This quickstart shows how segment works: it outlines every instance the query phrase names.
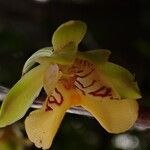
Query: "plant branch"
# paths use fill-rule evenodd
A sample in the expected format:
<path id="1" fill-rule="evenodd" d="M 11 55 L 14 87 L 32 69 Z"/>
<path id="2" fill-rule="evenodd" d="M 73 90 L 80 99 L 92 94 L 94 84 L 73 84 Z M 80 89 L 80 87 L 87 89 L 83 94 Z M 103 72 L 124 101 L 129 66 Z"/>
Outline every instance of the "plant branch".
<path id="1" fill-rule="evenodd" d="M 135 126 L 143 129 L 147 129 L 149 128 L 150 130 L 150 107 L 140 106 L 139 108 L 139 112 L 137 120 L 135 124 Z M 83 108 L 81 107 L 73 107 L 67 111 L 69 113 L 76 114 L 84 116 L 93 117 L 92 115 Z M 31 107 L 34 108 L 41 108 L 42 105 L 44 100 L 45 100 L 46 96 L 46 94 L 43 90 L 40 94 L 40 96 L 36 98 L 36 99 Z M 0 86 L 0 101 L 2 101 L 5 97 L 9 90 L 9 89 L 2 86 Z"/>

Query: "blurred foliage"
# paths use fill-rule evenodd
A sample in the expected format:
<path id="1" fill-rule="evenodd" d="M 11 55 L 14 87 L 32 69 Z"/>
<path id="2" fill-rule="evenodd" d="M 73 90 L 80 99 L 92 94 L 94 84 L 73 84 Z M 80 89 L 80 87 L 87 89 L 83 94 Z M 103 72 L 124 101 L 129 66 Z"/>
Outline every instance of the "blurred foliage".
<path id="1" fill-rule="evenodd" d="M 22 124 L 19 123 L 11 126 L 5 127 L 7 128 L 0 129 L 0 149 L 3 150 L 24 150 L 25 148 L 26 146 L 26 148 L 32 145 L 32 144 L 29 140 L 24 137 L 22 128 Z"/>
<path id="2" fill-rule="evenodd" d="M 131 1 L 129 0 L 124 1 L 114 0 L 59 0 L 61 1 L 53 0 L 4 0 L 0 0 L 0 84 L 5 86 L 10 87 L 20 78 L 22 67 L 26 59 L 34 52 L 40 48 L 50 46 L 51 36 L 56 27 L 62 23 L 71 19 L 77 19 L 85 21 L 88 26 L 88 33 L 80 46 L 80 50 L 103 48 L 110 49 L 112 52 L 111 60 L 127 68 L 136 75 L 136 78 L 139 84 L 143 98 L 139 102 L 150 107 L 150 79 L 149 75 L 150 69 L 150 41 L 149 37 L 150 31 L 150 18 L 149 20 L 150 12 L 150 4 L 148 0 Z M 114 146 L 113 142 L 117 135 L 107 134 L 94 119 L 73 115 L 67 114 L 54 141 L 51 150 L 73 150 L 78 149 L 95 150 L 104 149 L 102 150 L 124 149 L 122 148 L 118 148 Z M 150 131 L 148 130 L 144 131 L 132 130 L 126 133 L 137 137 L 139 141 L 139 145 L 133 149 L 142 150 L 146 150 L 150 149 Z M 37 149 L 32 147 L 31 149 Z"/>

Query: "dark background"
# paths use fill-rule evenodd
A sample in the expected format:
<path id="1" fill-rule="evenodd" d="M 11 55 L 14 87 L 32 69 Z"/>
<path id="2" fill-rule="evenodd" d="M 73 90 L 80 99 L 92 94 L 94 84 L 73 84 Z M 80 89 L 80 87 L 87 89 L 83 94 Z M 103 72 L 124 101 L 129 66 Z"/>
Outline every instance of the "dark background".
<path id="1" fill-rule="evenodd" d="M 150 33 L 150 4 L 149 0 L 141 0 L 137 1 L 133 0 L 68 0 L 43 0 L 39 1 L 35 0 L 0 0 L 0 85 L 10 87 L 20 78 L 23 65 L 26 60 L 32 53 L 41 48 L 46 47 L 51 45 L 51 37 L 56 28 L 61 24 L 69 20 L 81 20 L 87 23 L 88 28 L 88 32 L 82 43 L 80 45 L 80 50 L 86 50 L 100 48 L 112 50 L 112 54 L 110 60 L 127 68 L 135 75 L 140 87 L 143 98 L 138 102 L 143 105 L 150 106 L 150 41 L 149 37 Z M 108 134 L 97 122 L 96 120 L 90 118 L 67 114 L 58 132 L 51 148 L 51 150 L 97 150 L 104 149 L 102 150 L 125 149 L 123 148 L 116 145 L 117 138 L 123 139 L 122 142 L 124 145 L 128 145 L 127 149 L 148 150 L 150 149 L 150 130 L 140 130 L 136 128 L 123 134 L 119 135 Z"/>

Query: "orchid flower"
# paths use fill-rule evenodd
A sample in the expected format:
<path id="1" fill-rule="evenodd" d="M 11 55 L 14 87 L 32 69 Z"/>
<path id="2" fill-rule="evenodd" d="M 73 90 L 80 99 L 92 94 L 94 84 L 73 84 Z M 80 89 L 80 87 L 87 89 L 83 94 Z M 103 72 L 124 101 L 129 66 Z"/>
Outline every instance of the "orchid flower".
<path id="1" fill-rule="evenodd" d="M 51 145 L 54 137 L 67 110 L 74 106 L 81 106 L 91 113 L 102 126 L 110 133 L 118 133 L 123 132 L 132 127 L 136 120 L 138 115 L 138 102 L 135 100 L 141 98 L 138 86 L 132 74 L 124 68 L 108 61 L 108 59 L 111 51 L 102 49 L 83 52 L 78 51 L 78 45 L 84 37 L 87 28 L 85 23 L 80 21 L 70 21 L 59 26 L 52 36 L 52 47 L 47 47 L 37 51 L 26 61 L 23 70 L 23 76 L 11 89 L 3 102 L 0 113 L 0 127 L 4 127 L 13 123 L 22 118 L 40 92 L 43 87 L 47 95 L 42 107 L 41 109 L 35 110 L 29 114 L 25 121 L 25 129 L 30 140 L 39 148 L 48 149 Z"/>

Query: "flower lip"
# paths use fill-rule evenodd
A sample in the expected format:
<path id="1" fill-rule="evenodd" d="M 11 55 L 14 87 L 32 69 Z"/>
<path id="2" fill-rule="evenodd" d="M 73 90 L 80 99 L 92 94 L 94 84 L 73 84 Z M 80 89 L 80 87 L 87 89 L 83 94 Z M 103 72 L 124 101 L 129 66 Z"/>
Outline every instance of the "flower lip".
<path id="1" fill-rule="evenodd" d="M 76 58 L 74 62 L 71 66 L 63 67 L 65 66 L 60 66 L 62 74 L 61 78 L 59 80 L 63 85 L 66 89 L 70 90 L 71 89 L 78 90 L 84 95 L 90 95 L 95 97 L 106 98 L 114 99 L 118 99 L 120 98 L 119 96 L 109 84 L 102 81 L 102 79 L 99 79 L 99 76 L 96 65 L 89 61 L 84 59 Z"/>

